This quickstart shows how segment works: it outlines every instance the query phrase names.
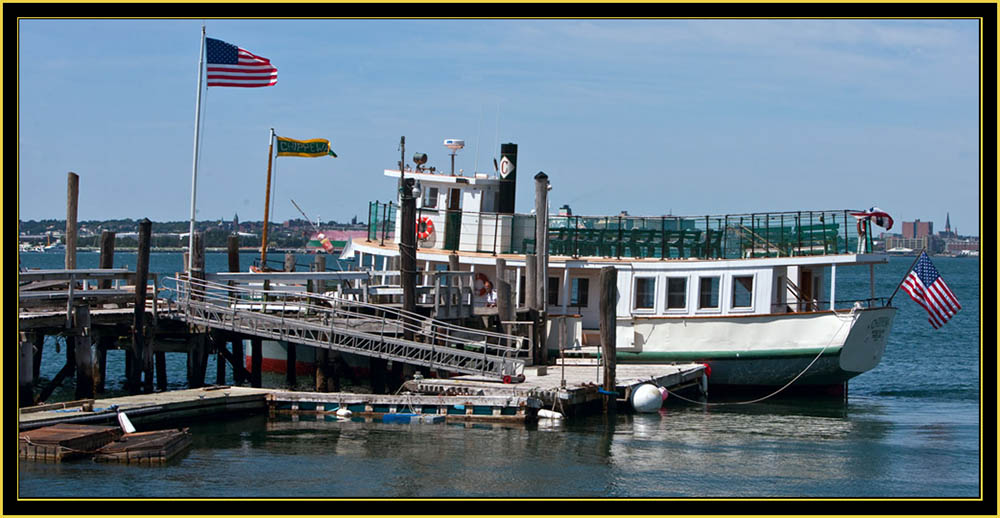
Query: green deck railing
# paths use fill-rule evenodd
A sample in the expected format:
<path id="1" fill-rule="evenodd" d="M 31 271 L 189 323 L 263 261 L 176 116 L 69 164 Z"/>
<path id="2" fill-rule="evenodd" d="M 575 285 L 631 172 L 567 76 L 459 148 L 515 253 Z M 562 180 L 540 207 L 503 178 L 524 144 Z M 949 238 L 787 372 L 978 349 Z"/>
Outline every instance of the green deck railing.
<path id="1" fill-rule="evenodd" d="M 672 216 L 650 217 L 615 216 L 596 217 L 586 216 L 549 216 L 549 254 L 579 257 L 650 258 L 667 259 L 698 258 L 725 259 L 749 257 L 771 257 L 854 253 L 858 251 L 858 232 L 855 218 L 849 214 L 853 210 L 830 210 L 748 214 L 734 214 L 718 216 Z M 866 227 L 865 238 L 860 251 L 871 252 L 870 228 Z M 530 240 L 522 248 L 531 248 L 534 240 Z"/>
<path id="2" fill-rule="evenodd" d="M 860 250 L 858 222 L 850 213 L 857 210 L 838 210 L 778 212 L 720 215 L 639 217 L 627 216 L 549 216 L 548 254 L 575 257 L 682 259 L 690 258 L 721 259 L 862 253 L 872 252 L 870 223 L 865 223 Z M 477 232 L 493 229 L 491 236 L 481 237 L 477 251 L 505 254 L 538 253 L 534 235 L 535 215 L 482 214 L 475 215 L 482 226 Z M 369 203 L 369 240 L 392 240 L 397 207 L 392 203 L 376 202 Z M 498 239 L 497 230 L 500 226 L 509 230 L 509 238 Z"/>

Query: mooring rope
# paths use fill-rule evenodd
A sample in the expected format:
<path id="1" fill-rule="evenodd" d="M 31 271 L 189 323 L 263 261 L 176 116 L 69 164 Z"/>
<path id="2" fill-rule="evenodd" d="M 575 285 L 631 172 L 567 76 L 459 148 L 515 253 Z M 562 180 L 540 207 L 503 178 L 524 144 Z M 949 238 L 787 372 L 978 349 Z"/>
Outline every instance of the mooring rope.
<path id="1" fill-rule="evenodd" d="M 848 316 L 826 344 L 805 368 L 797 375 L 784 385 L 775 391 L 765 396 L 752 400 L 736 402 L 712 403 L 705 401 L 697 401 L 686 398 L 664 387 L 670 395 L 687 402 L 713 407 L 735 405 L 743 405 L 757 403 L 771 398 L 784 391 L 807 372 L 818 360 L 829 347 L 833 341 L 846 324 L 854 320 L 858 307 L 856 304 L 850 311 Z"/>

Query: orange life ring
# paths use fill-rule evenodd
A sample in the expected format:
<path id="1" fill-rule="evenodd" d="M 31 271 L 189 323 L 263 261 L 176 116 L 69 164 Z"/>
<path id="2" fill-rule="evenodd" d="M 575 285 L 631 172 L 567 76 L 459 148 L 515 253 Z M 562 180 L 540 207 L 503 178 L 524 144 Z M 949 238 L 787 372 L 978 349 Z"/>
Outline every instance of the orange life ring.
<path id="1" fill-rule="evenodd" d="M 487 291 L 485 285 L 485 283 L 489 281 L 488 276 L 480 272 L 475 275 L 475 281 L 481 285 L 477 288 L 473 288 L 477 290 L 478 296 L 482 296 L 486 295 Z"/>
<path id="2" fill-rule="evenodd" d="M 866 219 L 859 219 L 857 223 L 857 230 L 859 235 L 867 234 L 866 233 Z"/>
<path id="3" fill-rule="evenodd" d="M 434 230 L 434 226 L 433 222 L 430 218 L 425 216 L 419 219 L 416 224 L 416 228 L 417 238 L 420 240 L 426 240 L 433 234 Z M 421 224 L 423 224 L 423 230 L 421 230 Z"/>

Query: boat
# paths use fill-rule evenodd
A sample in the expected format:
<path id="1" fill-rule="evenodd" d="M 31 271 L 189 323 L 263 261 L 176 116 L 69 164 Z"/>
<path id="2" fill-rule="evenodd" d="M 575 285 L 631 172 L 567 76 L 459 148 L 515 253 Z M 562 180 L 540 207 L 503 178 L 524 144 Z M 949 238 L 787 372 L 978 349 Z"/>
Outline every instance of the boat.
<path id="1" fill-rule="evenodd" d="M 413 164 L 382 171 L 399 186 L 401 177 L 415 180 L 418 284 L 430 286 L 435 272 L 448 269 L 449 255 L 458 255 L 459 270 L 475 273 L 474 301 L 478 309 L 487 306 L 482 281 L 494 281 L 497 257 L 516 273 L 511 280 L 513 305 L 525 309 L 526 254 L 547 253 L 548 277 L 543 288 L 547 305 L 546 338 L 548 357 L 567 356 L 597 357 L 599 349 L 599 276 L 601 267 L 612 266 L 617 270 L 616 361 L 644 363 L 700 362 L 708 366 L 712 387 L 776 387 L 793 383 L 798 387 L 846 389 L 846 381 L 875 367 L 881 361 L 897 310 L 874 293 L 874 266 L 888 262 L 888 255 L 872 251 L 872 219 L 855 209 L 696 216 L 630 216 L 627 212 L 605 216 L 574 216 L 568 207 L 547 216 L 547 250 L 535 243 L 535 214 L 515 214 L 517 144 L 501 145 L 502 160 L 493 173 L 454 173 L 455 138 L 444 142 L 452 152 L 451 173 L 424 166 L 426 155 L 415 155 Z M 341 257 L 374 274 L 398 266 L 400 229 L 398 187 L 395 201 L 369 203 L 369 234 L 346 241 Z M 837 300 L 836 277 L 845 268 L 867 268 L 871 279 L 870 296 L 860 300 Z M 381 300 L 398 303 L 402 297 L 389 291 Z"/>

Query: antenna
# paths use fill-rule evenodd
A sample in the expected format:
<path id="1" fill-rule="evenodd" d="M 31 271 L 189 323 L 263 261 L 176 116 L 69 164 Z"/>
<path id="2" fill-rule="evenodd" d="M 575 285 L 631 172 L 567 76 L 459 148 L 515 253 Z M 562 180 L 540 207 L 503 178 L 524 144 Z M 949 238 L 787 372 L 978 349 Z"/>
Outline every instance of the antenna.
<path id="1" fill-rule="evenodd" d="M 481 114 L 479 122 L 477 137 L 477 144 L 475 156 L 474 173 L 478 172 L 478 161 L 479 153 L 481 138 L 482 125 L 484 110 L 481 105 Z"/>
<path id="2" fill-rule="evenodd" d="M 454 176 L 455 171 L 454 164 L 455 156 L 458 150 L 464 149 L 465 143 L 463 139 L 445 139 L 443 143 L 445 147 L 446 147 L 452 151 L 450 154 L 451 158 L 451 175 Z"/>

